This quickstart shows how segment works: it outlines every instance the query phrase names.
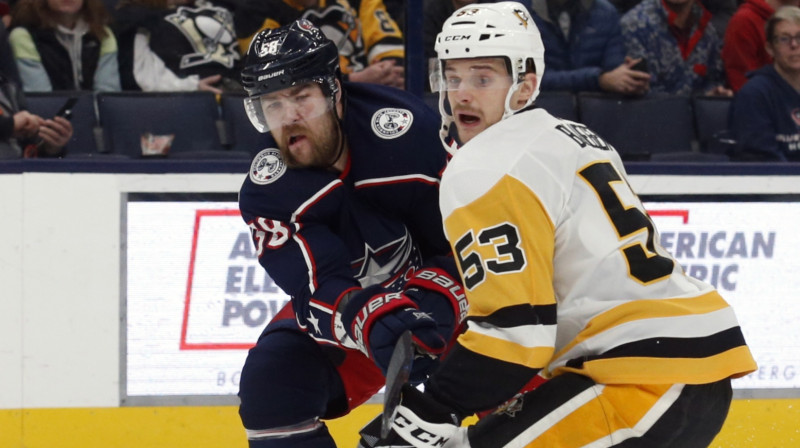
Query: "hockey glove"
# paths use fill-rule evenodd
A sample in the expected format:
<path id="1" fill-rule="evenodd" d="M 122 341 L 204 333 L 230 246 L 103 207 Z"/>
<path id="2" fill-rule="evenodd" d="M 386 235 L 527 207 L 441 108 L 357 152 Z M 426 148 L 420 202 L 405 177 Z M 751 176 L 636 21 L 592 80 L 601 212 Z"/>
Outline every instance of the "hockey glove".
<path id="1" fill-rule="evenodd" d="M 363 290 L 348 301 L 342 311 L 342 320 L 349 335 L 355 343 L 358 349 L 375 362 L 385 375 L 397 340 L 407 330 L 411 331 L 415 349 L 422 354 L 435 356 L 442 353 L 446 347 L 446 342 L 439 334 L 436 323 L 430 315 L 420 310 L 416 304 L 401 292 L 387 292 L 378 285 Z M 414 359 L 410 381 L 421 381 L 434 362 L 431 356 L 421 356 Z"/>
<path id="2" fill-rule="evenodd" d="M 450 342 L 460 333 L 461 325 L 467 315 L 468 307 L 466 296 L 457 276 L 453 276 L 444 269 L 436 267 L 429 267 L 418 270 L 407 284 L 404 293 L 423 311 L 431 314 L 436 322 L 438 330 L 443 339 Z"/>
<path id="3" fill-rule="evenodd" d="M 392 426 L 392 431 L 416 448 L 469 448 L 470 446 L 467 436 L 467 428 L 459 426 L 462 419 L 459 415 L 427 394 L 421 392 L 407 383 L 403 388 L 401 402 L 397 409 L 397 413 Z"/>

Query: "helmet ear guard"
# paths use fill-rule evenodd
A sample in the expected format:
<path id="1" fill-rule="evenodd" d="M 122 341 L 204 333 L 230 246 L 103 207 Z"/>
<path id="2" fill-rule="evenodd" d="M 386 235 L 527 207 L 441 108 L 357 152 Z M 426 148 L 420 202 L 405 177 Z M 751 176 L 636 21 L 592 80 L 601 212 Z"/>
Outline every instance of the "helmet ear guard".
<path id="1" fill-rule="evenodd" d="M 248 96 L 244 102 L 245 109 L 251 122 L 259 132 L 269 132 L 260 100 L 261 96 L 288 88 L 311 82 L 319 84 L 324 94 L 330 97 L 334 105 L 339 95 L 341 74 L 339 64 L 339 56 L 337 46 L 308 20 L 300 19 L 290 24 L 274 29 L 265 29 L 256 34 L 250 43 L 245 59 L 245 66 L 241 75 L 242 85 Z"/>

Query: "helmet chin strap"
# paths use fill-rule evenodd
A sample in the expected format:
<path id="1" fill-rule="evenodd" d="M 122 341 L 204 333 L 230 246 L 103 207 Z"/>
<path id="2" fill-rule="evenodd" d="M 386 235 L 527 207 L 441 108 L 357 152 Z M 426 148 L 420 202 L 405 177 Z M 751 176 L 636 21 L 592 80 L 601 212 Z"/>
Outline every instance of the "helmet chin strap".
<path id="1" fill-rule="evenodd" d="M 337 124 L 337 130 L 339 143 L 339 147 L 336 155 L 328 165 L 323 168 L 326 169 L 331 169 L 338 161 L 344 152 L 345 142 L 345 138 L 343 130 L 343 123 L 342 118 L 339 117 L 336 110 L 336 103 L 335 94 L 331 96 L 331 112 Z M 344 116 L 346 104 L 345 101 L 342 101 L 343 109 L 342 116 Z"/>

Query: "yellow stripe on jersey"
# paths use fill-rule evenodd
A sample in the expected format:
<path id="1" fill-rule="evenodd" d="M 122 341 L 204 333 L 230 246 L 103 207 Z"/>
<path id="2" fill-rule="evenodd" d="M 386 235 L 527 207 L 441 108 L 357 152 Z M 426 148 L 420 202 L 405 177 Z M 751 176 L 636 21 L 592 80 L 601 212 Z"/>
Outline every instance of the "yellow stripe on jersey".
<path id="1" fill-rule="evenodd" d="M 610 446 L 609 434 L 613 434 L 616 443 L 645 433 L 677 398 L 682 390 L 681 386 L 665 385 L 641 386 L 618 386 L 596 385 L 563 404 L 511 441 L 507 446 L 531 448 L 548 448 L 552 447 L 571 448 L 591 446 Z"/>
<path id="2" fill-rule="evenodd" d="M 719 354 L 705 358 L 676 358 L 630 357 L 599 359 L 586 362 L 579 368 L 559 367 L 553 371 L 554 376 L 567 372 L 573 372 L 590 377 L 598 383 L 611 384 L 658 384 L 671 383 L 702 384 L 714 382 L 729 377 L 737 378 L 756 370 L 757 366 L 747 346 L 739 346 Z"/>
<path id="3" fill-rule="evenodd" d="M 504 307 L 523 304 L 538 305 L 548 305 L 556 303 L 552 282 L 553 274 L 554 226 L 536 195 L 513 177 L 505 176 L 483 195 L 465 206 L 455 209 L 445 220 L 445 231 L 459 263 L 459 268 L 465 280 L 466 292 L 470 303 L 469 316 L 487 316 Z M 471 262 L 473 253 L 480 257 L 480 264 Z M 458 243 L 472 240 L 470 244 L 460 247 Z"/>
<path id="4" fill-rule="evenodd" d="M 543 369 L 551 359 L 554 349 L 552 346 L 527 347 L 513 342 L 500 339 L 489 336 L 473 331 L 467 331 L 458 338 L 458 343 L 471 351 L 489 356 L 494 359 L 527 367 L 533 369 Z"/>
<path id="5" fill-rule="evenodd" d="M 537 196 L 515 178 L 506 175 L 483 195 L 465 206 L 455 209 L 445 220 L 445 230 L 458 260 L 470 306 L 467 319 L 491 316 L 506 308 L 517 306 L 553 305 L 556 301 L 552 283 L 554 243 L 554 227 Z M 490 319 L 481 319 L 481 325 L 490 327 L 487 332 L 476 331 L 475 324 L 471 323 L 467 331 L 459 337 L 459 343 L 471 351 L 485 356 L 536 369 L 544 368 L 552 356 L 556 332 L 536 330 L 537 325 L 504 329 L 493 328 Z"/>

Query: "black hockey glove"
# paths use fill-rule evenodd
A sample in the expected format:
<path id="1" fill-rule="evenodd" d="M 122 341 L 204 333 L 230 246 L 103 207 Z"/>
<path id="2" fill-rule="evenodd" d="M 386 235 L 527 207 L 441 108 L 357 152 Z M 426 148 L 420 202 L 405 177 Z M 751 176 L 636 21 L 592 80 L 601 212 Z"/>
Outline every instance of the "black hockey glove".
<path id="1" fill-rule="evenodd" d="M 419 391 L 413 386 L 406 384 L 403 388 L 401 394 L 401 402 L 398 407 L 391 431 L 416 448 L 470 448 L 466 427 L 461 427 L 460 423 L 463 417 L 428 394 Z"/>
<path id="2" fill-rule="evenodd" d="M 412 364 L 411 381 L 419 382 L 423 380 L 435 361 L 435 356 L 441 354 L 446 349 L 446 342 L 439 333 L 434 319 L 427 313 L 421 311 L 417 305 L 403 293 L 388 292 L 376 285 L 363 290 L 351 298 L 344 306 L 342 313 L 342 321 L 348 334 L 356 344 L 357 348 L 376 363 L 381 370 L 385 374 L 397 340 L 407 330 L 411 331 L 415 349 L 424 356 L 417 356 Z"/>

